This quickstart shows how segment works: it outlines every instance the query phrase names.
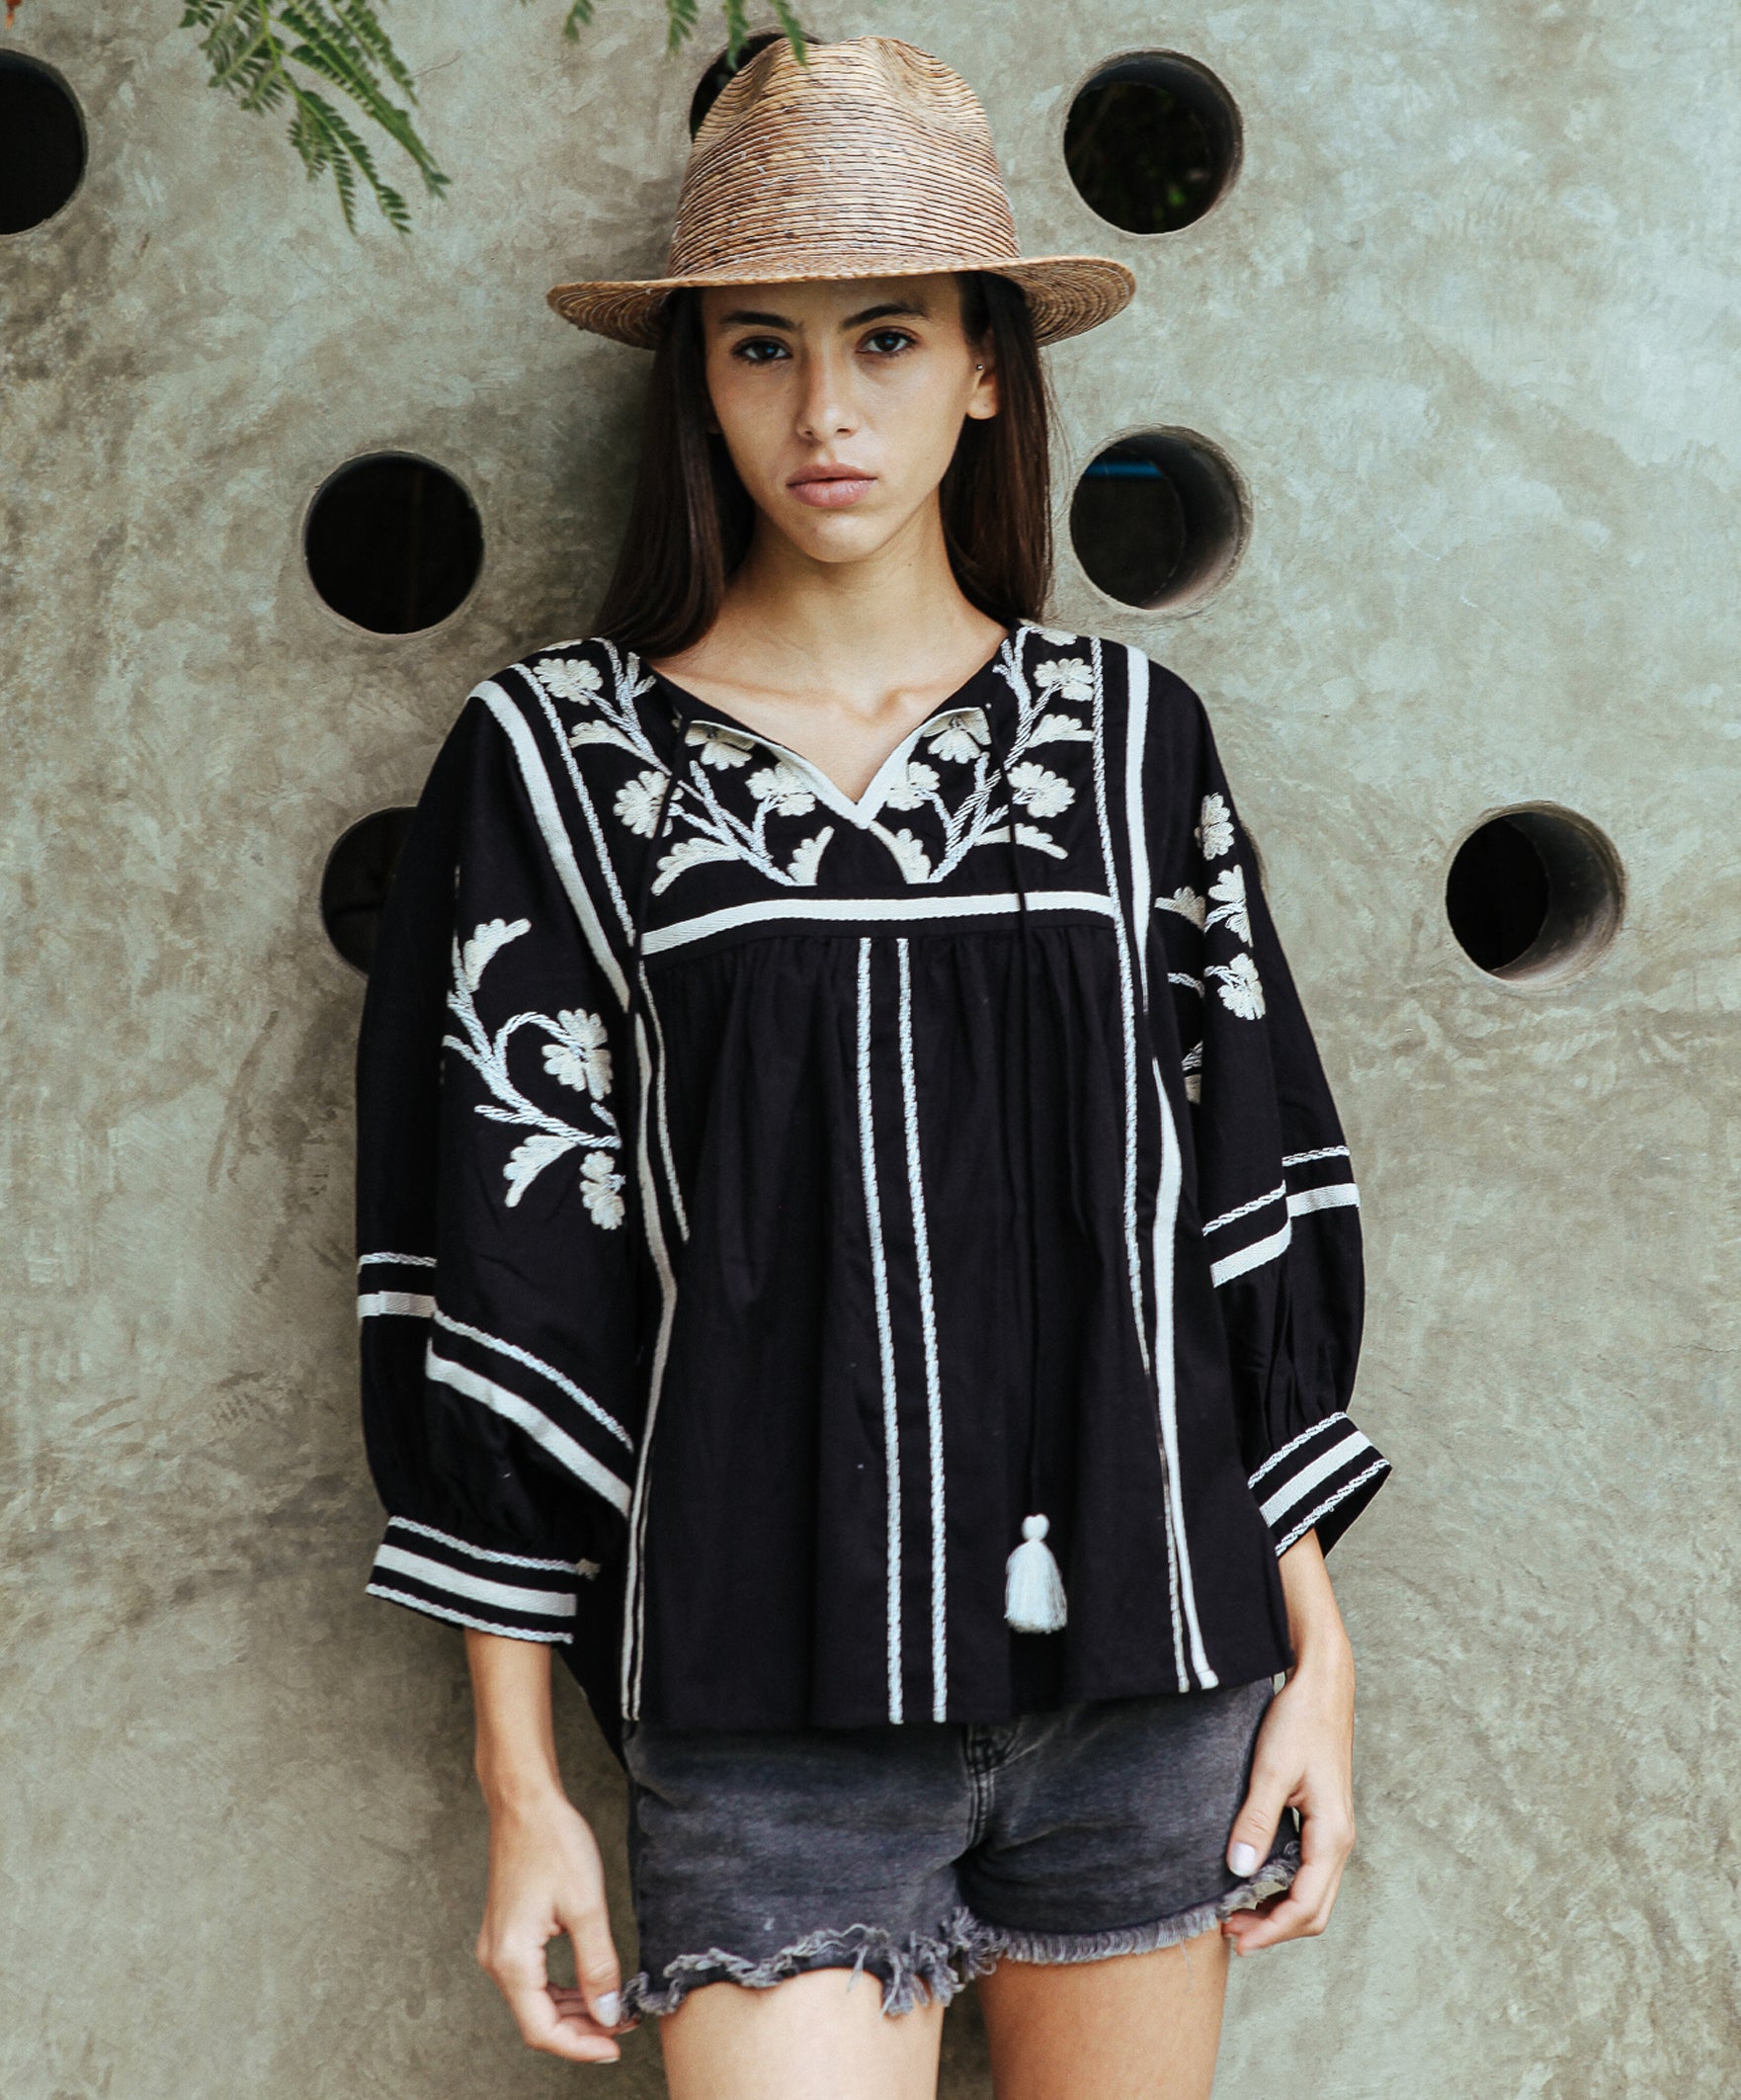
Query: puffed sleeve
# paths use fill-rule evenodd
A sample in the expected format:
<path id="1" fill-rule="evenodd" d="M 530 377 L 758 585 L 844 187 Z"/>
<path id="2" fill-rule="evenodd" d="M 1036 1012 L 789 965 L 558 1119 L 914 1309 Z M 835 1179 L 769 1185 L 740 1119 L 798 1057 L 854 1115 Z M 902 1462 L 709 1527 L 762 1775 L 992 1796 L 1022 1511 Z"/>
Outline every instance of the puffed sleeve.
<path id="1" fill-rule="evenodd" d="M 1191 688 L 1156 666 L 1152 674 L 1159 734 L 1149 785 L 1155 856 L 1150 976 L 1166 980 L 1177 1020 L 1197 1207 L 1228 1346 L 1240 1445 L 1250 1483 L 1280 1554 L 1312 1529 L 1326 1552 L 1378 1491 L 1390 1465 L 1348 1415 L 1362 1333 L 1364 1285 L 1358 1191 L 1349 1149 L 1308 1024 L 1267 905 L 1202 705 Z"/>
<path id="2" fill-rule="evenodd" d="M 389 887 L 366 997 L 357 1053 L 357 1223 L 363 1417 L 368 1461 L 388 1519 L 367 1590 L 446 1621 L 530 1639 L 570 1643 L 587 1584 L 623 1535 L 637 1447 L 634 1288 L 625 1198 L 622 1018 L 547 851 L 505 731 L 476 696 L 456 722 L 429 776 Z"/>

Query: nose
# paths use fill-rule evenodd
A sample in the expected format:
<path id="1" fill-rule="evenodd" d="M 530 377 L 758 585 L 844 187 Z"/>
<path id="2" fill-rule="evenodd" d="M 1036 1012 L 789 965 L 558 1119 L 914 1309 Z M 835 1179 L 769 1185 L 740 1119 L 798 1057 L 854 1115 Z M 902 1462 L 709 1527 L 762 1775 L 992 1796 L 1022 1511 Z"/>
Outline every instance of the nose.
<path id="1" fill-rule="evenodd" d="M 846 360 L 832 345 L 808 351 L 800 363 L 800 394 L 796 405 L 795 432 L 807 442 L 825 444 L 856 431 L 859 420 L 851 402 L 851 377 Z"/>

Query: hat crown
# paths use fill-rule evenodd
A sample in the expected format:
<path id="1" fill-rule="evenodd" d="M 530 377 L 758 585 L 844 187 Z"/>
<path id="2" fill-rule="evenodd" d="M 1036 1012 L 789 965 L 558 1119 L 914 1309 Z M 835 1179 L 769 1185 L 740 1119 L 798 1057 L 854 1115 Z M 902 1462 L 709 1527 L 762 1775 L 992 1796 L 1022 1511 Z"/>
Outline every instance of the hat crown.
<path id="1" fill-rule="evenodd" d="M 770 279 L 828 272 L 851 256 L 855 275 L 911 274 L 931 261 L 939 271 L 1019 257 L 1016 229 L 983 107 L 964 80 L 939 59 L 897 39 L 870 37 L 811 46 L 802 65 L 784 39 L 759 53 L 724 88 L 696 134 L 680 195 L 667 267 L 674 278 L 766 262 Z"/>

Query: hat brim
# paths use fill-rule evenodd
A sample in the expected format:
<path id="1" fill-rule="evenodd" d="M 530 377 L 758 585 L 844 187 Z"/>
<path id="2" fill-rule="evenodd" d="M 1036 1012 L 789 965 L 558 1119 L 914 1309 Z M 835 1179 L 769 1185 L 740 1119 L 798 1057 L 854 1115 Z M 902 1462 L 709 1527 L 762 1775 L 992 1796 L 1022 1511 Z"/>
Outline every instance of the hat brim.
<path id="1" fill-rule="evenodd" d="M 545 294 L 552 309 L 575 326 L 635 347 L 652 348 L 658 343 L 662 307 L 674 290 L 714 286 L 894 277 L 976 271 L 1002 276 L 1019 285 L 1027 297 L 1036 341 L 1042 344 L 1077 336 L 1111 319 L 1129 302 L 1136 289 L 1134 274 L 1123 264 L 1102 257 L 1049 257 L 995 260 L 980 255 L 908 262 L 892 269 L 884 258 L 866 258 L 836 265 L 807 264 L 785 269 L 755 266 L 647 281 L 586 282 L 558 285 Z"/>

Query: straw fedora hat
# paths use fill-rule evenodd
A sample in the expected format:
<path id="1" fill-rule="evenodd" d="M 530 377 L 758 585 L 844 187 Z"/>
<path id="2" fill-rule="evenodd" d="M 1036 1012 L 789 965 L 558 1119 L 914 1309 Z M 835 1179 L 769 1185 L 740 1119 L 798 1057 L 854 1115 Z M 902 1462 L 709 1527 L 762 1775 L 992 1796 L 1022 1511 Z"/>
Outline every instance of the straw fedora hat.
<path id="1" fill-rule="evenodd" d="M 1136 286 L 1131 272 L 1118 261 L 1092 256 L 1023 257 L 984 112 L 968 84 L 940 60 L 897 39 L 868 37 L 811 47 L 800 64 L 784 39 L 761 51 L 725 86 L 695 136 L 681 191 L 664 277 L 643 281 L 567 283 L 548 292 L 548 304 L 576 326 L 636 346 L 655 346 L 665 299 L 678 288 L 825 279 L 882 278 L 972 270 L 997 273 L 1022 287 L 1039 342 L 1076 335 L 1109 319 L 1127 303 Z"/>

